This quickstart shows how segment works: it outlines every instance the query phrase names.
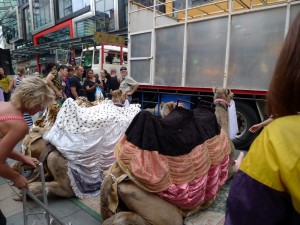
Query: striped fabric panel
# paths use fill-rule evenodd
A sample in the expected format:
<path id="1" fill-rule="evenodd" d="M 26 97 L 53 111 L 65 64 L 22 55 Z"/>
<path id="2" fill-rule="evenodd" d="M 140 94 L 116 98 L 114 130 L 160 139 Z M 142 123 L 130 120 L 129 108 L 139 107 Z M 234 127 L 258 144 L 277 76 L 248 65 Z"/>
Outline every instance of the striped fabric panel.
<path id="1" fill-rule="evenodd" d="M 20 120 L 24 121 L 24 118 L 21 116 L 0 116 L 0 121 L 3 122 L 1 121 L 14 120 Z"/>
<path id="2" fill-rule="evenodd" d="M 144 189 L 151 192 L 160 192 L 168 189 L 173 184 L 183 184 L 188 183 L 200 177 L 207 176 L 211 168 L 220 166 L 224 160 L 228 158 L 230 150 L 229 149 L 229 141 L 223 129 L 220 134 L 195 147 L 191 152 L 184 155 L 176 156 L 168 156 L 160 154 L 158 151 L 151 151 L 143 150 L 128 141 L 125 136 L 120 140 L 116 147 L 116 159 L 123 171 Z M 227 178 L 227 175 L 219 175 Z M 219 144 L 215 146 L 214 141 Z M 220 145 L 224 148 L 219 148 Z M 226 170 L 228 165 L 227 163 Z"/>
<path id="3" fill-rule="evenodd" d="M 226 180 L 228 175 L 228 170 L 229 158 L 230 157 L 226 156 L 219 165 L 214 166 L 210 167 L 208 173 L 187 183 L 178 185 L 174 184 L 170 185 L 168 189 L 162 192 L 157 193 L 159 196 L 164 199 L 183 209 L 191 209 L 195 207 L 203 204 L 214 199 L 219 190 L 224 184 Z"/>
<path id="4" fill-rule="evenodd" d="M 23 116 L 23 118 L 28 126 L 31 127 L 32 127 L 33 123 L 31 115 L 27 114 L 29 113 L 24 113 Z"/>

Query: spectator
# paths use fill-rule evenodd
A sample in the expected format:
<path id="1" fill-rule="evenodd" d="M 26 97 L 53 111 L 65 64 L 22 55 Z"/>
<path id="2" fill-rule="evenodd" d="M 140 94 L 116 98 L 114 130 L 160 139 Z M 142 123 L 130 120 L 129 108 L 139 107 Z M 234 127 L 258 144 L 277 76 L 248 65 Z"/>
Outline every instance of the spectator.
<path id="1" fill-rule="evenodd" d="M 48 83 L 48 84 L 52 89 L 55 92 L 56 96 L 57 99 L 61 99 L 63 98 L 62 87 L 62 82 L 61 78 L 58 73 L 57 70 L 57 64 L 53 62 L 51 62 L 47 64 L 47 68 L 46 68 L 49 72 L 46 78 L 46 80 Z"/>
<path id="2" fill-rule="evenodd" d="M 122 81 L 121 81 L 119 89 L 123 91 L 125 94 L 129 102 L 131 102 L 133 93 L 138 89 L 139 85 L 133 78 L 129 77 L 128 76 L 127 72 L 127 68 L 123 66 L 123 67 L 120 68 L 120 70 L 122 77 Z"/>
<path id="3" fill-rule="evenodd" d="M 87 69 L 86 71 L 87 77 L 83 85 L 85 90 L 86 90 L 87 98 L 91 102 L 96 100 L 95 93 L 96 93 L 96 89 L 97 87 L 101 87 L 102 90 L 102 85 L 100 81 L 94 77 L 93 70 L 91 69 Z"/>
<path id="4" fill-rule="evenodd" d="M 268 115 L 275 115 L 275 119 L 267 126 L 263 129 L 259 136 L 255 139 L 232 182 L 227 203 L 225 225 L 252 225 L 256 224 L 271 225 L 287 224 L 292 225 L 300 224 L 300 134 L 300 75 L 299 71 L 300 65 L 300 14 L 299 12 L 293 23 L 290 27 L 277 62 L 267 95 L 266 107 Z"/>
<path id="5" fill-rule="evenodd" d="M 26 71 L 24 67 L 20 67 L 22 68 L 18 68 L 17 72 L 17 76 L 13 79 L 13 88 L 15 89 L 19 88 L 18 87 L 22 82 L 22 81 L 25 77 Z M 24 112 L 23 117 L 28 126 L 28 127 L 32 127 L 33 123 L 32 118 L 30 114 L 26 112 Z"/>
<path id="6" fill-rule="evenodd" d="M 23 80 L 21 85 L 15 90 L 11 97 L 11 102 L 1 102 L 0 105 L 0 176 L 13 182 L 13 185 L 20 189 L 24 188 L 28 189 L 28 181 L 19 173 L 11 168 L 6 162 L 8 158 L 14 159 L 35 168 L 39 161 L 38 159 L 29 157 L 14 150 L 14 146 L 21 141 L 28 132 L 28 128 L 22 117 L 23 113 L 27 112 L 33 115 L 49 105 L 54 100 L 54 93 L 43 80 L 37 77 L 30 77 Z M 6 219 L 0 209 L 0 224 L 6 224 Z"/>
<path id="7" fill-rule="evenodd" d="M 75 74 L 74 76 L 70 78 L 70 84 L 71 96 L 73 99 L 77 99 L 80 96 L 86 97 L 86 93 L 83 86 L 82 77 L 84 70 L 85 69 L 81 66 L 77 66 L 75 70 Z"/>
<path id="8" fill-rule="evenodd" d="M 3 68 L 0 67 L 0 87 L 2 88 L 3 92 L 3 96 L 5 101 L 8 102 L 10 99 L 11 91 L 13 82 L 12 81 L 10 77 L 6 75 L 5 74 Z"/>
<path id="9" fill-rule="evenodd" d="M 65 90 L 64 90 L 66 97 L 67 98 L 71 97 L 70 82 L 70 78 L 73 77 L 75 72 L 73 67 L 71 66 L 68 67 L 68 72 L 67 76 L 64 77 L 63 80 L 65 83 Z"/>
<path id="10" fill-rule="evenodd" d="M 110 91 L 118 90 L 119 89 L 122 78 L 121 76 L 116 75 L 116 70 L 117 69 L 113 68 L 111 70 L 111 79 L 109 81 L 109 85 Z"/>
<path id="11" fill-rule="evenodd" d="M 106 98 L 107 96 L 110 91 L 109 92 L 110 88 L 109 85 L 111 77 L 109 73 L 104 69 L 105 70 L 101 70 L 100 75 L 101 73 L 101 79 L 103 87 L 103 94 Z"/>

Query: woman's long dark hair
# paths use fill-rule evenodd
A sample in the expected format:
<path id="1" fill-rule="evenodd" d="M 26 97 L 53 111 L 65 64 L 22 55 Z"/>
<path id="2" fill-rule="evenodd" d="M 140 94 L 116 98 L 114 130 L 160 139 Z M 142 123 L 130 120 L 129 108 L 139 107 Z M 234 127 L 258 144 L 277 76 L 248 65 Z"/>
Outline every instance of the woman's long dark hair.
<path id="1" fill-rule="evenodd" d="M 86 78 L 89 79 L 88 76 L 87 76 L 90 71 L 94 72 L 93 71 L 92 69 L 87 69 L 86 72 Z"/>
<path id="2" fill-rule="evenodd" d="M 108 70 L 103 69 L 104 72 L 107 79 L 109 80 L 111 77 L 111 75 L 106 71 Z"/>
<path id="3" fill-rule="evenodd" d="M 278 59 L 273 76 L 268 92 L 267 97 L 267 103 L 266 107 L 267 113 L 276 117 L 280 117 L 284 116 L 297 114 L 297 112 L 300 112 L 300 103 L 299 99 L 300 93 L 300 31 L 300 14 L 299 12 L 293 23 L 290 27 L 289 31 L 285 39 L 284 44 Z"/>
<path id="4" fill-rule="evenodd" d="M 49 62 L 46 66 L 45 70 L 46 68 L 46 72 L 47 74 L 51 72 L 51 71 L 54 66 L 57 67 L 57 63 L 53 62 Z"/>

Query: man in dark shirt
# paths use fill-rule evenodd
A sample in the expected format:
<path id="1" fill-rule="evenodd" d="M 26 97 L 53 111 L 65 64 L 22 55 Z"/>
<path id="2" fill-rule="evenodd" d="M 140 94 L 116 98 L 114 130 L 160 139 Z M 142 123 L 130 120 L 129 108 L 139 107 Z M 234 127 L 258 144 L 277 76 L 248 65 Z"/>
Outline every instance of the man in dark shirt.
<path id="1" fill-rule="evenodd" d="M 86 97 L 86 93 L 83 87 L 82 77 L 83 71 L 84 73 L 84 68 L 80 66 L 77 66 L 75 70 L 75 75 L 70 78 L 70 83 L 71 97 L 74 99 L 78 98 L 80 96 Z"/>
<path id="2" fill-rule="evenodd" d="M 110 78 L 109 83 L 110 91 L 113 91 L 119 89 L 121 81 L 121 76 L 116 75 L 116 70 L 117 69 L 113 68 L 111 70 L 111 80 Z"/>

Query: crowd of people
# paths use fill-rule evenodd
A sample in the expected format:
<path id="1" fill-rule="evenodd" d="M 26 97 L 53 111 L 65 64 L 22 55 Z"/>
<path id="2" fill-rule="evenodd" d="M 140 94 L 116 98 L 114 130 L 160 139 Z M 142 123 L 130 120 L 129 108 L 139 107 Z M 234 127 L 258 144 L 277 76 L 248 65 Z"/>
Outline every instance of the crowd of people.
<path id="1" fill-rule="evenodd" d="M 81 97 L 86 97 L 90 101 L 94 101 L 100 97 L 109 98 L 111 92 L 118 89 L 122 90 L 129 102 L 132 100 L 131 96 L 137 89 L 139 85 L 137 82 L 130 77 L 127 76 L 127 68 L 123 66 L 120 70 L 121 75 L 116 75 L 116 69 L 112 67 L 110 75 L 105 69 L 100 71 L 100 77 L 98 74 L 94 74 L 94 71 L 91 69 L 84 70 L 83 66 L 77 66 L 74 71 L 74 67 L 68 67 L 64 65 L 58 66 L 54 63 L 50 63 L 47 69 L 49 73 L 46 78 L 49 85 L 53 90 L 55 92 L 57 101 L 62 103 L 64 99 L 70 97 L 74 99 Z M 83 77 L 84 71 L 86 75 L 85 80 Z"/>
<path id="2" fill-rule="evenodd" d="M 132 95 L 140 85 L 132 78 L 127 76 L 127 68 L 123 66 L 120 70 L 121 75 L 116 75 L 116 68 L 111 68 L 110 75 L 105 69 L 100 71 L 100 76 L 94 73 L 92 69 L 87 69 L 85 72 L 83 66 L 78 66 L 74 68 L 72 66 L 58 65 L 53 62 L 49 62 L 46 67 L 47 75 L 45 78 L 49 86 L 54 91 L 56 98 L 56 100 L 61 106 L 66 98 L 72 98 L 75 100 L 79 97 L 85 97 L 91 102 L 100 97 L 105 98 L 111 98 L 111 92 L 120 89 L 127 99 L 123 104 L 129 104 L 132 99 Z M 11 93 L 17 88 L 25 76 L 26 72 L 25 68 L 21 67 L 17 69 L 17 75 L 11 78 L 5 74 L 3 68 L 0 67 L 0 102 L 2 101 L 9 102 Z M 33 123 L 31 116 L 25 112 L 23 116 L 28 126 L 31 127 Z M 86 74 L 86 78 L 83 78 L 84 71 Z"/>

